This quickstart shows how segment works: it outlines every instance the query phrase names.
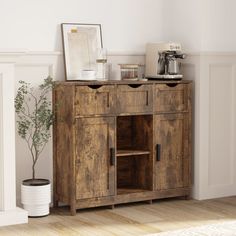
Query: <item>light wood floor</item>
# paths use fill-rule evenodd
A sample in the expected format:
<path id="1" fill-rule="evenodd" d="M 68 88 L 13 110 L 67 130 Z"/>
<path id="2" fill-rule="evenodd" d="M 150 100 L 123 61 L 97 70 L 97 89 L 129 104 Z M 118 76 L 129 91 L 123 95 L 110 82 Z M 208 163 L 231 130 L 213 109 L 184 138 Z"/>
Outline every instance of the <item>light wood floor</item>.
<path id="1" fill-rule="evenodd" d="M 59 235 L 66 235 L 101 236 L 120 235 L 124 236 L 129 235 L 143 235 L 182 228 L 206 224 L 222 222 L 232 220 L 236 220 L 236 197 L 226 198 L 203 201 L 171 199 L 167 200 L 156 201 L 151 205 L 144 202 L 135 204 L 129 204 L 118 206 L 113 210 L 105 208 L 88 209 L 78 211 L 77 216 L 70 216 L 67 208 L 63 208 L 54 212 L 48 217 L 33 219 L 29 219 L 29 224 L 4 227 L 0 228 L 0 235 L 13 236 L 15 235 L 20 236 L 27 235 L 32 236 L 37 235 L 44 236 L 48 235 L 52 236 Z"/>

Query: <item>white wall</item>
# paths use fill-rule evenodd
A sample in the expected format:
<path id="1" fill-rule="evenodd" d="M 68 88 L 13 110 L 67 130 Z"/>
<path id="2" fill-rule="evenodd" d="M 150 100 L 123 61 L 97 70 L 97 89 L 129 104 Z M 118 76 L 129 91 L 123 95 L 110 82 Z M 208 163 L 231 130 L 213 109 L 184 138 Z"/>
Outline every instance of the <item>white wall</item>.
<path id="1" fill-rule="evenodd" d="M 225 52 L 230 51 L 236 51 L 236 26 L 235 28 L 236 16 L 235 12 L 236 6 L 236 1 L 234 0 L 183 0 L 163 0 L 163 39 L 169 41 L 177 41 L 182 43 L 184 50 L 191 51 L 221 51 Z"/>
<path id="2" fill-rule="evenodd" d="M 8 0 L 6 1 L 1 1 L 0 14 L 0 28 L 1 32 L 0 43 L 0 48 L 8 49 L 17 48 L 23 48 L 32 51 L 56 51 L 61 50 L 61 39 L 60 24 L 64 22 L 93 23 L 100 23 L 102 26 L 104 45 L 109 51 L 122 52 L 133 51 L 143 53 L 146 41 L 158 41 L 161 39 L 162 25 L 162 0 L 86 0 L 42 0 L 38 1 L 32 0 Z"/>
<path id="3" fill-rule="evenodd" d="M 207 10 L 206 15 L 206 21 L 202 23 L 206 25 L 206 26 L 203 38 L 202 51 L 236 51 L 236 26 L 235 28 L 236 16 L 235 12 L 236 6 L 236 0 L 208 0 L 204 2 Z"/>
<path id="4" fill-rule="evenodd" d="M 163 40 L 166 41 L 180 42 L 184 50 L 191 51 L 199 51 L 201 48 L 202 28 L 202 24 L 201 22 L 203 18 L 204 13 L 202 11 L 202 0 L 163 0 Z"/>

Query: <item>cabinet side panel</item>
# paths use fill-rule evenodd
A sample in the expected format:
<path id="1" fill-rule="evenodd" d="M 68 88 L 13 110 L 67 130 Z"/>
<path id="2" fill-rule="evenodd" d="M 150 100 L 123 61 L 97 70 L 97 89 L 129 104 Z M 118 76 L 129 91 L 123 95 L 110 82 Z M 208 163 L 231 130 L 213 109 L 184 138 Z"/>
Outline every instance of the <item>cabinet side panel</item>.
<path id="1" fill-rule="evenodd" d="M 73 170 L 72 166 L 74 162 L 73 161 L 73 114 L 73 95 L 74 91 L 72 86 L 57 86 L 54 91 L 54 107 L 55 111 L 54 134 L 53 140 L 54 144 L 54 193 L 56 196 L 57 201 L 69 204 L 70 200 L 70 195 L 72 191 L 72 185 L 70 180 L 72 180 Z"/>
<path id="2" fill-rule="evenodd" d="M 192 88 L 193 84 L 191 82 L 189 85 L 188 83 L 188 88 L 187 92 L 188 96 L 188 112 L 186 115 L 186 130 L 185 137 L 187 137 L 187 140 L 185 140 L 187 148 L 189 150 L 186 150 L 187 156 L 184 158 L 188 160 L 186 161 L 185 159 L 186 164 L 187 165 L 185 169 L 187 170 L 184 175 L 185 175 L 184 182 L 184 186 L 189 187 L 191 187 L 193 181 L 192 180 L 192 167 L 193 169 L 192 162 L 193 153 L 192 140 L 192 132 L 193 128 L 192 117 L 192 105 L 193 107 L 192 100 Z"/>

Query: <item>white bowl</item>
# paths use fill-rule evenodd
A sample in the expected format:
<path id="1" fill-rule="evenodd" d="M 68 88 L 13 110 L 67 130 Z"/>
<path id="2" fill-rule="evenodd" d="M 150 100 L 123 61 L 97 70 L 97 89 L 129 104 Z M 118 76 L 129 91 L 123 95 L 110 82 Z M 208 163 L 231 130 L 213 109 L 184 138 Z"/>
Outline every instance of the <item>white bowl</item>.
<path id="1" fill-rule="evenodd" d="M 81 78 L 84 80 L 96 80 L 96 71 L 94 70 L 82 70 L 81 73 Z"/>

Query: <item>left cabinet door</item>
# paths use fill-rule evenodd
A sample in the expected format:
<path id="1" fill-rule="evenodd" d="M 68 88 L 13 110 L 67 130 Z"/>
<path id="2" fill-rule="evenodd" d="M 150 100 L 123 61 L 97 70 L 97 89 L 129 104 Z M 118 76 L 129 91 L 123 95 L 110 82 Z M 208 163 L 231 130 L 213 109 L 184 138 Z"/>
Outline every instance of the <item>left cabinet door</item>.
<path id="1" fill-rule="evenodd" d="M 76 148 L 75 152 L 76 156 L 75 164 L 76 182 L 76 199 L 82 199 L 89 198 L 110 196 L 115 194 L 115 142 L 115 117 L 98 117 L 96 118 L 82 118 L 76 119 L 76 133 L 75 131 L 76 139 Z"/>

